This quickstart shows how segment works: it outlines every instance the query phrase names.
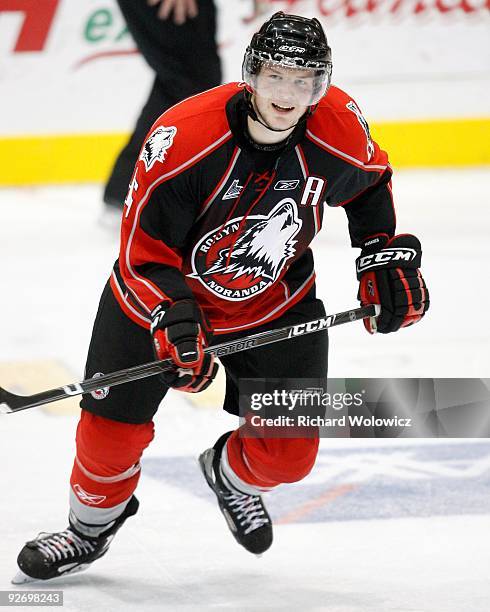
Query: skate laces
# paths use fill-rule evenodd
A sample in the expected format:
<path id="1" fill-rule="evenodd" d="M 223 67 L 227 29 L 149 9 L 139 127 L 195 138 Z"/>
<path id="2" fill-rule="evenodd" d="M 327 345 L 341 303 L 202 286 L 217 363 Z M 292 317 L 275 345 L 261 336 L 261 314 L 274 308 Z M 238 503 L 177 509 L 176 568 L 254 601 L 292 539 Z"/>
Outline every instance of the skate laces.
<path id="1" fill-rule="evenodd" d="M 90 553 L 95 551 L 95 545 L 90 541 L 84 539 L 69 529 L 56 533 L 43 533 L 39 534 L 38 538 L 31 543 L 39 549 L 46 558 L 53 562 L 59 561 L 63 559 L 75 558 L 77 556 Z"/>
<path id="2" fill-rule="evenodd" d="M 236 515 L 237 520 L 239 520 L 242 527 L 247 526 L 245 530 L 245 535 L 263 526 L 269 522 L 264 510 L 260 496 L 248 495 L 231 491 L 224 496 L 229 506 Z"/>

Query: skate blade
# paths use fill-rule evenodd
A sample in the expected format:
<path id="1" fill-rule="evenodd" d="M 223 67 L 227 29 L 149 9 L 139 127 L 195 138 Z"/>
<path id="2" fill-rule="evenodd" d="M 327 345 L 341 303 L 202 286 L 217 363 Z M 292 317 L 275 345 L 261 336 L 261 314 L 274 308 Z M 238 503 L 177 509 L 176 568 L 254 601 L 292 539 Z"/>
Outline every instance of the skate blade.
<path id="1" fill-rule="evenodd" d="M 17 573 L 11 580 L 11 584 L 20 585 L 35 582 L 40 582 L 44 583 L 53 581 L 54 580 L 83 571 L 90 567 L 91 563 L 82 564 L 70 570 L 65 571 L 58 576 L 53 577 L 45 580 L 36 578 L 29 576 L 19 569 Z"/>
<path id="2" fill-rule="evenodd" d="M 17 574 L 11 579 L 11 584 L 18 585 L 27 583 L 35 581 L 35 579 L 25 574 L 22 570 L 18 570 Z"/>

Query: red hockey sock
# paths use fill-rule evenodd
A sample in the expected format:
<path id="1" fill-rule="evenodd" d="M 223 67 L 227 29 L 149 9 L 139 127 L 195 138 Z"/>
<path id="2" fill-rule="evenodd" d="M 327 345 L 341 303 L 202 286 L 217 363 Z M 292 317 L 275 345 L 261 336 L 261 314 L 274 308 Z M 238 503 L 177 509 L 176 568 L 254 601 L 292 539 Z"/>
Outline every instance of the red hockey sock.
<path id="1" fill-rule="evenodd" d="M 139 461 L 144 450 L 152 440 L 154 435 L 153 422 L 142 424 L 127 424 L 97 416 L 82 410 L 81 417 L 76 433 L 77 452 L 70 480 L 71 487 L 78 501 L 84 506 L 90 506 L 100 509 L 114 507 L 130 498 L 138 483 L 140 472 Z"/>
<path id="2" fill-rule="evenodd" d="M 317 455 L 319 443 L 318 437 L 306 438 L 256 438 L 240 437 L 240 429 L 233 432 L 227 442 L 227 456 L 229 466 L 240 480 L 247 484 L 260 489 L 268 489 L 283 483 L 289 483 L 301 480 L 311 471 Z"/>

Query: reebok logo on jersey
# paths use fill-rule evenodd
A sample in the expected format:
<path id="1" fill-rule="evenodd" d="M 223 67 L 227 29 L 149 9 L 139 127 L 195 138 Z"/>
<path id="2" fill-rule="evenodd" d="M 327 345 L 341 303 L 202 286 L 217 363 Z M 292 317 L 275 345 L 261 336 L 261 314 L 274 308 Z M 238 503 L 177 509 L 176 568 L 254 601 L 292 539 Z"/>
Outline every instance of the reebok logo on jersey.
<path id="1" fill-rule="evenodd" d="M 295 201 L 291 198 L 285 198 L 278 203 L 268 215 L 249 215 L 245 220 L 241 217 L 230 220 L 226 224 L 207 233 L 194 248 L 191 261 L 193 270 L 189 277 L 198 279 L 210 292 L 225 300 L 238 301 L 247 299 L 264 291 L 277 280 L 287 263 L 296 253 L 295 246 L 297 242 L 294 238 L 300 231 L 302 224 Z"/>
<path id="2" fill-rule="evenodd" d="M 237 179 L 232 181 L 232 183 L 222 198 L 222 200 L 234 199 L 238 197 L 240 194 L 243 188 L 243 186 L 239 185 L 239 180 Z"/>
<path id="3" fill-rule="evenodd" d="M 297 188 L 300 182 L 299 180 L 280 180 L 274 185 L 274 190 L 281 191 L 288 190 L 292 190 Z"/>
<path id="4" fill-rule="evenodd" d="M 174 126 L 168 127 L 160 126 L 154 130 L 145 143 L 139 159 L 143 161 L 147 172 L 152 168 L 156 161 L 163 162 L 165 158 L 165 153 L 172 145 L 177 130 Z"/>

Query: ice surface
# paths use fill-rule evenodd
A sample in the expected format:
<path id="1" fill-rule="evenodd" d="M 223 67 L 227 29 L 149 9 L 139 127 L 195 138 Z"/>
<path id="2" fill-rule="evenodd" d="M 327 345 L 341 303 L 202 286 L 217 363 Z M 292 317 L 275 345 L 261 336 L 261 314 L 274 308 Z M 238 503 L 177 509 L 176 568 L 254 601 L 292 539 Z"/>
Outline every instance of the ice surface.
<path id="1" fill-rule="evenodd" d="M 487 281 L 490 256 L 488 190 L 490 170 L 481 170 L 405 171 L 395 173 L 394 188 L 399 232 L 414 233 L 420 237 L 424 251 L 422 268 L 431 292 L 431 311 L 423 322 L 398 334 L 372 337 L 363 331 L 361 323 L 350 324 L 331 331 L 330 376 L 375 376 L 484 377 L 490 374 L 488 351 L 490 335 L 485 306 L 490 302 L 490 286 Z M 101 208 L 101 189 L 96 186 L 0 189 L 0 242 L 2 293 L 0 361 L 55 358 L 81 374 L 100 293 L 117 255 L 117 237 L 101 228 L 97 223 Z M 326 209 L 323 228 L 313 244 L 317 264 L 318 294 L 325 302 L 329 313 L 356 306 L 357 283 L 353 263 L 358 252 L 350 247 L 344 210 Z"/>
<path id="2" fill-rule="evenodd" d="M 490 441 L 323 440 L 317 465 L 308 479 L 272 493 L 268 503 L 276 523 L 274 546 L 259 560 L 237 546 L 197 469 L 196 456 L 223 431 L 236 427 L 234 418 L 215 409 L 194 406 L 177 393 L 171 393 L 156 418 L 157 437 L 145 456 L 138 494 L 142 508 L 118 535 L 109 554 L 84 573 L 61 579 L 48 587 L 64 589 L 65 610 L 203 610 L 219 608 L 234 610 L 327 610 L 331 612 L 397 611 L 402 612 L 484 612 L 489 609 L 490 525 Z M 399 231 L 417 233 L 424 247 L 423 269 L 431 291 L 432 307 L 423 323 L 391 336 L 369 337 L 358 322 L 331 330 L 330 375 L 355 377 L 382 376 L 476 377 L 489 375 L 487 306 L 489 299 L 487 260 L 489 255 L 488 171 L 482 170 L 428 172 L 424 171 L 399 172 L 394 185 Z M 0 241 L 2 293 L 0 363 L 20 363 L 15 388 L 20 393 L 31 374 L 23 362 L 60 362 L 75 382 L 81 375 L 99 294 L 117 255 L 117 239 L 98 226 L 101 194 L 100 187 L 56 187 L 0 190 Z M 0 417 L 0 590 L 12 588 L 9 582 L 16 570 L 15 559 L 23 543 L 41 531 L 59 530 L 66 526 L 69 476 L 73 459 L 76 415 L 59 416 L 38 409 Z M 318 292 L 330 313 L 356 305 L 355 254 L 349 247 L 344 212 L 328 209 L 324 221 L 324 230 L 314 244 L 319 277 Z"/>

